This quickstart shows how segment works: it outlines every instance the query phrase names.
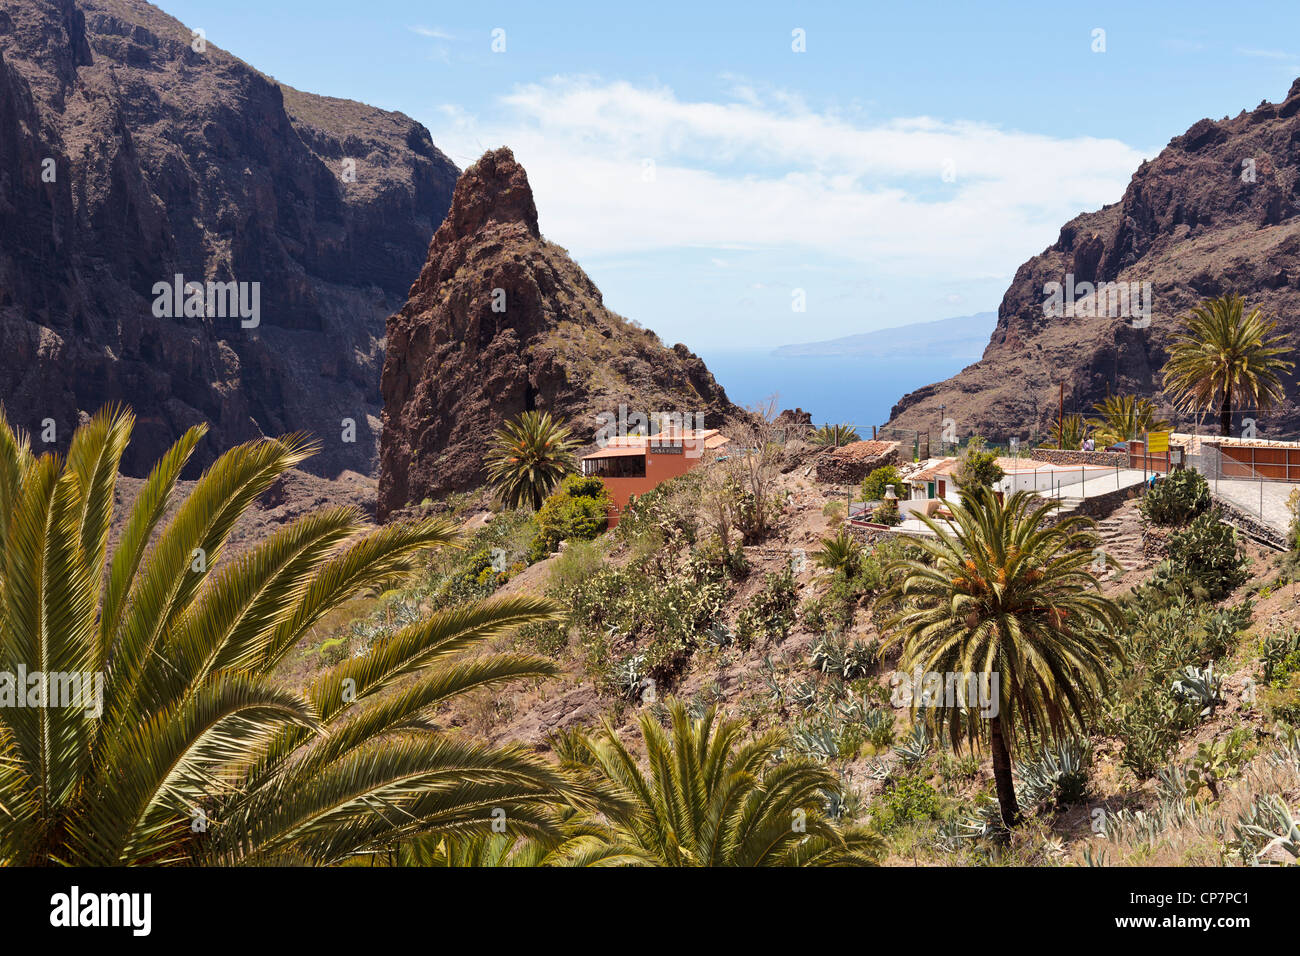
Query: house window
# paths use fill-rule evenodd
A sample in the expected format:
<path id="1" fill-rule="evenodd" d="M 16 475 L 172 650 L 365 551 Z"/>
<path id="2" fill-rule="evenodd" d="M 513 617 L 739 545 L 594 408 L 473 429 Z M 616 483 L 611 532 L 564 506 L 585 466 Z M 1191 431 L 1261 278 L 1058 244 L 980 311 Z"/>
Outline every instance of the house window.
<path id="1" fill-rule="evenodd" d="M 646 460 L 644 455 L 625 455 L 608 457 L 582 459 L 582 476 L 606 478 L 644 478 L 646 474 Z"/>

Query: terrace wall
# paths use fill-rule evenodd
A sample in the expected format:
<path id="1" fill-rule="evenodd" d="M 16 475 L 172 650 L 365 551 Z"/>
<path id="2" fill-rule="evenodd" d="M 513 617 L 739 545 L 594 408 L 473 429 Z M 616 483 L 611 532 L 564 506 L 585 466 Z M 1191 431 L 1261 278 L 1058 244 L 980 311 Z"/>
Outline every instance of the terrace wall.
<path id="1" fill-rule="evenodd" d="M 1098 465 L 1108 467 L 1128 467 L 1128 457 L 1125 452 L 1069 450 L 1034 448 L 1028 453 L 1031 459 L 1058 465 Z"/>

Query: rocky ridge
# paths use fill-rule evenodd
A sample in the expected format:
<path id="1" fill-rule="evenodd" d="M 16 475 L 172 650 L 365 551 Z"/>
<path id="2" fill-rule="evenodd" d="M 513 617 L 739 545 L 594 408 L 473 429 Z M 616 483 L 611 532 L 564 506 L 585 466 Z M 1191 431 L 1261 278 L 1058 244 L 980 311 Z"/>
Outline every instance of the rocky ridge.
<path id="1" fill-rule="evenodd" d="M 563 249 L 541 236 L 533 194 L 525 171 L 507 148 L 490 151 L 464 171 L 456 186 L 450 211 L 430 243 L 427 260 L 404 308 L 389 319 L 382 387 L 384 404 L 379 497 L 379 518 L 409 504 L 474 486 L 482 480 L 482 463 L 492 432 L 506 419 L 525 410 L 548 410 L 569 423 L 578 439 L 590 442 L 599 426 L 597 415 L 680 413 L 707 427 L 719 427 L 743 417 L 701 360 L 682 343 L 667 348 L 654 333 L 608 310 L 596 285 Z"/>
<path id="2" fill-rule="evenodd" d="M 928 385 L 901 398 L 890 414 L 894 427 L 938 431 L 943 416 L 953 418 L 961 437 L 974 433 L 995 439 L 1044 433 L 1058 411 L 1062 384 L 1066 412 L 1091 413 L 1091 405 L 1114 391 L 1159 397 L 1161 369 L 1180 317 L 1204 298 L 1234 291 L 1275 318 L 1292 344 L 1300 348 L 1300 83 L 1297 79 L 1281 103 L 1264 103 L 1233 118 L 1200 120 L 1134 173 L 1121 201 L 1067 222 L 1055 244 L 1020 266 L 999 307 L 997 325 L 981 359 L 948 380 Z M 1076 283 L 1137 282 L 1138 312 L 1145 300 L 1142 283 L 1150 283 L 1150 324 L 1139 315 L 1048 317 L 1044 307 L 1047 283 L 1067 284 L 1067 275 Z M 1297 375 L 1294 371 L 1286 382 L 1289 401 L 1257 422 L 1261 435 L 1287 437 L 1300 433 Z M 1076 306 L 1092 306 L 1077 295 Z"/>

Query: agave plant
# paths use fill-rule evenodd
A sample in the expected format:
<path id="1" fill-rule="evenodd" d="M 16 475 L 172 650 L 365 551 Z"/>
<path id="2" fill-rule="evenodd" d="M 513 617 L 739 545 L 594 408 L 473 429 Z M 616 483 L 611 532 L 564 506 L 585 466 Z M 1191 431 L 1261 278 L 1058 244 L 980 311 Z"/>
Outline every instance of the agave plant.
<path id="1" fill-rule="evenodd" d="M 368 531 L 356 510 L 338 507 L 307 515 L 236 557 L 225 554 L 235 522 L 279 476 L 311 454 L 312 446 L 298 436 L 254 441 L 226 452 L 206 470 L 183 501 L 175 501 L 177 479 L 205 431 L 194 427 L 166 452 L 141 487 L 109 553 L 118 468 L 135 420 L 128 412 L 106 408 L 75 433 L 66 459 L 49 453 L 38 458 L 0 413 L 0 673 L 42 674 L 47 692 L 23 706 L 0 706 L 0 861 L 16 864 L 335 863 L 414 833 L 484 828 L 491 808 L 503 807 L 518 833 L 549 833 L 554 802 L 588 793 L 523 747 L 494 748 L 440 734 L 432 722 L 432 709 L 465 690 L 554 673 L 548 660 L 505 653 L 461 662 L 460 655 L 528 621 L 548 619 L 558 610 L 548 602 L 524 597 L 463 606 L 413 622 L 317 677 L 303 692 L 286 687 L 276 672 L 282 661 L 327 613 L 370 589 L 393 584 L 413 574 L 425 549 L 454 541 L 449 524 L 431 519 Z M 67 695 L 70 679 L 83 677 L 81 694 Z"/>
<path id="2" fill-rule="evenodd" d="M 498 496 L 504 505 L 511 508 L 528 507 L 538 510 L 546 498 L 574 468 L 574 451 L 578 443 L 571 436 L 568 428 L 555 420 L 548 412 L 528 411 L 507 422 L 495 433 L 485 461 L 489 481 L 496 487 Z"/>
<path id="3" fill-rule="evenodd" d="M 845 649 L 839 677 L 846 681 L 852 681 L 866 676 L 879 660 L 879 645 L 877 641 L 864 642 L 855 638 Z"/>
<path id="4" fill-rule="evenodd" d="M 922 722 L 918 721 L 913 726 L 912 733 L 899 744 L 894 747 L 895 752 L 899 754 L 905 764 L 912 766 L 919 763 L 929 756 L 932 751 L 932 746 L 927 726 Z"/>
<path id="5" fill-rule="evenodd" d="M 646 662 L 647 658 L 645 653 L 631 654 L 616 665 L 612 679 L 615 687 L 620 697 L 626 700 L 635 700 L 642 692 L 647 675 Z"/>
<path id="6" fill-rule="evenodd" d="M 723 648 L 731 646 L 735 643 L 735 633 L 723 622 L 714 622 L 704 633 L 705 642 L 716 648 Z"/>
<path id="7" fill-rule="evenodd" d="M 882 708 L 872 708 L 863 714 L 861 721 L 864 730 L 870 743 L 879 750 L 891 746 L 894 740 L 894 720 L 891 712 Z"/>
<path id="8" fill-rule="evenodd" d="M 1023 761 L 1017 769 L 1018 782 L 1017 795 L 1020 805 L 1032 807 L 1047 804 L 1057 807 L 1079 802 L 1085 798 L 1087 792 L 1092 745 L 1085 739 L 1069 738 L 1041 750 L 1034 759 Z"/>
<path id="9" fill-rule="evenodd" d="M 1205 717 L 1211 716 L 1216 707 L 1222 702 L 1223 677 L 1215 673 L 1213 663 L 1209 663 L 1204 669 L 1191 665 L 1184 667 L 1171 687 L 1171 692 L 1175 698 L 1192 706 L 1199 710 L 1198 716 Z"/>
<path id="10" fill-rule="evenodd" d="M 834 728 L 826 724 L 818 724 L 810 727 L 798 726 L 793 729 L 790 735 L 791 744 L 794 750 L 802 756 L 821 762 L 833 760 L 841 756 L 838 737 Z"/>
<path id="11" fill-rule="evenodd" d="M 1252 863 L 1260 863 L 1276 849 L 1289 855 L 1295 862 L 1300 862 L 1300 819 L 1294 814 L 1284 798 L 1276 794 L 1255 796 L 1249 809 L 1240 815 L 1234 827 L 1237 846 L 1243 858 Z"/>
<path id="12" fill-rule="evenodd" d="M 845 653 L 845 644 L 844 639 L 831 635 L 822 638 L 811 650 L 810 663 L 813 668 L 824 674 L 839 674 L 843 668 Z"/>
<path id="13" fill-rule="evenodd" d="M 813 431 L 809 437 L 810 444 L 836 448 L 861 440 L 853 425 L 848 423 L 834 424 L 828 423 Z"/>

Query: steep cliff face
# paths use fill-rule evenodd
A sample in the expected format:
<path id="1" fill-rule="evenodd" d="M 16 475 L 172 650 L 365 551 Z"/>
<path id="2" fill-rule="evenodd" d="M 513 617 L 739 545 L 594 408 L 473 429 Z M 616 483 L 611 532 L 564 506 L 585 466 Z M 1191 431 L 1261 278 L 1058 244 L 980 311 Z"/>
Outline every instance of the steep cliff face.
<path id="1" fill-rule="evenodd" d="M 600 291 L 562 249 L 542 237 L 528 176 L 508 148 L 489 152 L 462 174 L 455 188 L 451 209 L 429 247 L 427 261 L 405 307 L 389 319 L 382 385 L 384 403 L 379 502 L 380 517 L 411 502 L 474 485 L 481 480 L 483 458 L 492 432 L 507 418 L 525 410 L 547 409 L 569 422 L 578 438 L 591 439 L 600 413 L 671 412 L 703 416 L 705 427 L 718 427 L 743 415 L 728 399 L 702 361 L 681 344 L 666 349 L 654 334 L 605 309 Z"/>
<path id="2" fill-rule="evenodd" d="M 991 437 L 1027 436 L 1036 424 L 1041 433 L 1058 411 L 1059 387 L 1064 384 L 1066 412 L 1085 411 L 1111 391 L 1158 397 L 1167 348 L 1182 315 L 1204 298 L 1235 291 L 1270 314 L 1298 349 L 1300 343 L 1300 79 L 1280 104 L 1263 103 L 1256 109 L 1222 121 L 1201 120 L 1137 170 L 1120 202 L 1069 221 L 1055 244 L 1020 267 L 1001 304 L 995 330 L 981 360 L 950 379 L 905 395 L 891 412 L 892 425 L 938 431 L 942 417 L 952 417 L 961 436 L 976 432 Z M 1045 316 L 1048 283 L 1066 285 L 1071 275 L 1074 283 L 1137 282 L 1128 314 L 1091 316 L 1083 295 L 1075 294 L 1076 316 Z M 1259 420 L 1260 433 L 1279 438 L 1300 432 L 1295 373 L 1287 380 L 1288 402 Z M 1142 283 L 1150 283 L 1149 326 L 1139 314 L 1145 301 Z"/>
<path id="3" fill-rule="evenodd" d="M 322 438 L 323 450 L 308 466 L 328 475 L 347 467 L 372 474 L 376 463 L 383 319 L 400 305 L 449 202 L 457 171 L 414 120 L 356 103 L 314 96 L 283 86 L 219 49 L 217 36 L 197 42 L 194 32 L 142 0 L 0 0 L 0 344 L 0 392 L 11 419 L 39 434 L 44 419 L 55 421 L 56 447 L 63 447 L 79 417 L 108 401 L 129 402 L 141 420 L 124 468 L 142 474 L 171 440 L 197 421 L 212 426 L 194 467 L 235 442 L 259 435 L 306 429 Z M 248 307 L 237 315 L 222 306 L 224 291 L 198 314 L 165 315 L 154 287 L 180 275 L 185 283 L 234 282 Z"/>

